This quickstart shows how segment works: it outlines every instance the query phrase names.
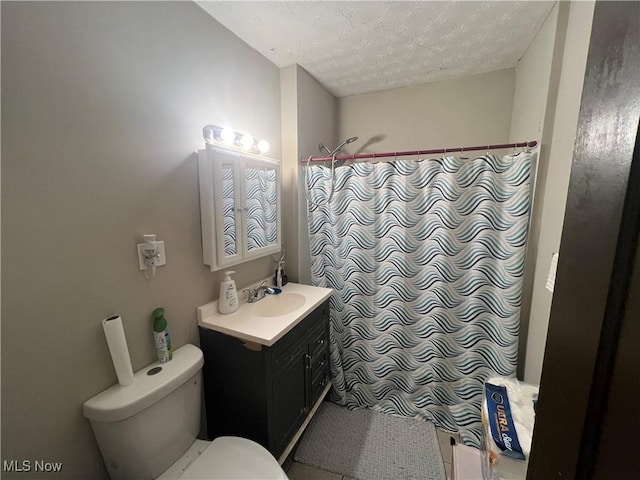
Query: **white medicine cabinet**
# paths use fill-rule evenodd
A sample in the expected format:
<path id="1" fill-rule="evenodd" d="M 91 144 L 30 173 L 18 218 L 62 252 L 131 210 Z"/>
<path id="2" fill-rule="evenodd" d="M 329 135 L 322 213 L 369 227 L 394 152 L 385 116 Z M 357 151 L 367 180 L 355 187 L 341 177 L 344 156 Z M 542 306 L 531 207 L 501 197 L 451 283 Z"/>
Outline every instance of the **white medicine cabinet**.
<path id="1" fill-rule="evenodd" d="M 214 271 L 249 260 L 279 252 L 281 248 L 281 185 L 280 162 L 260 156 L 215 146 L 207 145 L 206 149 L 198 151 L 198 164 L 203 252 L 204 263 Z"/>

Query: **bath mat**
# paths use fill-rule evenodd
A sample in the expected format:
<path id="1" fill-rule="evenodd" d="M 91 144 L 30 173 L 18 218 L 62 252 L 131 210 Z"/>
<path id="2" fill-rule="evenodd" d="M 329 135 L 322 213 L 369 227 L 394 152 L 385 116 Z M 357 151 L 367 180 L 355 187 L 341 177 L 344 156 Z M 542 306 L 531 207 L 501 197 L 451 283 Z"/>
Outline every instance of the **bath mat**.
<path id="1" fill-rule="evenodd" d="M 444 466 L 440 452 L 435 426 L 430 422 L 418 419 L 397 417 L 364 409 L 351 410 L 333 403 L 325 401 L 321 405 L 305 432 L 294 456 L 295 461 L 360 480 L 385 480 L 394 479 L 417 480 L 446 480 Z"/>

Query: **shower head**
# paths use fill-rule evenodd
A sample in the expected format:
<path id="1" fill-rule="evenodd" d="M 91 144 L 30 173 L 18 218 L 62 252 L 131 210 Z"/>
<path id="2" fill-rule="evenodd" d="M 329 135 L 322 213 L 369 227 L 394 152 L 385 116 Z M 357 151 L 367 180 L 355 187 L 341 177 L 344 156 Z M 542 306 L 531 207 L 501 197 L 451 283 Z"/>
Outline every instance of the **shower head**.
<path id="1" fill-rule="evenodd" d="M 331 158 L 331 188 L 330 192 L 328 196 L 323 203 L 319 204 L 318 203 L 314 203 L 309 199 L 310 204 L 317 206 L 326 204 L 330 202 L 333 195 L 335 182 L 335 175 L 334 170 L 337 163 L 339 168 L 344 164 L 344 160 L 337 161 L 337 155 L 341 150 L 344 145 L 357 141 L 358 137 L 350 137 L 339 145 L 331 152 L 324 144 L 320 143 L 318 147 L 320 151 L 326 151 Z M 309 157 L 307 161 L 307 166 L 308 168 L 312 157 Z M 307 182 L 307 170 L 305 170 L 305 182 Z"/>
<path id="2" fill-rule="evenodd" d="M 356 137 L 351 137 L 346 140 L 343 142 L 331 152 L 332 155 L 337 152 L 341 151 L 342 147 L 357 140 L 358 139 L 357 135 Z"/>

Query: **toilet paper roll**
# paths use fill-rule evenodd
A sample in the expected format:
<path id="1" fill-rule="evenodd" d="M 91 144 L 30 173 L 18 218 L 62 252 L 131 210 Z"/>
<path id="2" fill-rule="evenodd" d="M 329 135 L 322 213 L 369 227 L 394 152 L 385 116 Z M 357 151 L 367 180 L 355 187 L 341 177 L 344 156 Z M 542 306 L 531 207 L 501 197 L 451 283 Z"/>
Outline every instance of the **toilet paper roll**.
<path id="1" fill-rule="evenodd" d="M 105 318 L 102 323 L 109 350 L 111 355 L 114 367 L 120 385 L 125 386 L 130 385 L 133 381 L 133 373 L 122 322 L 121 317 L 116 315 Z"/>

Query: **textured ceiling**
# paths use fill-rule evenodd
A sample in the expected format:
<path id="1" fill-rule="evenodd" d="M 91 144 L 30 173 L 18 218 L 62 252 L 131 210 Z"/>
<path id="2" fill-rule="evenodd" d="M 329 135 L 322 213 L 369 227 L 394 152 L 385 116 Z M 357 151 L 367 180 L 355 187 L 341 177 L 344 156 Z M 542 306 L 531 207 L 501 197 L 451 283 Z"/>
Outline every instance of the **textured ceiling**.
<path id="1" fill-rule="evenodd" d="M 537 1 L 419 1 L 415 2 L 393 1 L 262 1 L 256 2 L 234 1 L 197 1 L 201 7 L 231 31 L 279 67 L 299 64 L 337 97 L 425 83 L 514 67 L 529 46 L 555 2 Z"/>

